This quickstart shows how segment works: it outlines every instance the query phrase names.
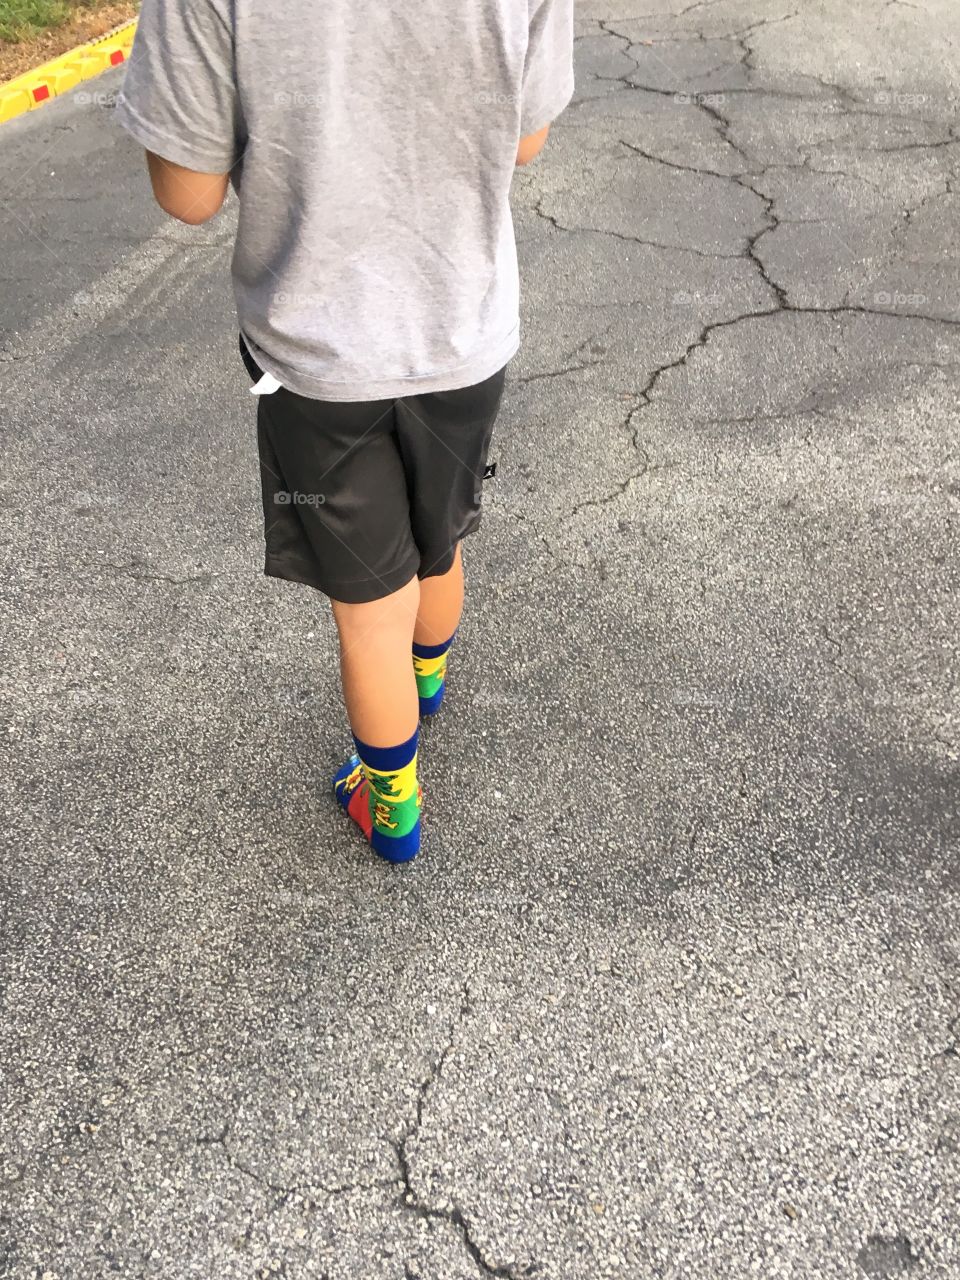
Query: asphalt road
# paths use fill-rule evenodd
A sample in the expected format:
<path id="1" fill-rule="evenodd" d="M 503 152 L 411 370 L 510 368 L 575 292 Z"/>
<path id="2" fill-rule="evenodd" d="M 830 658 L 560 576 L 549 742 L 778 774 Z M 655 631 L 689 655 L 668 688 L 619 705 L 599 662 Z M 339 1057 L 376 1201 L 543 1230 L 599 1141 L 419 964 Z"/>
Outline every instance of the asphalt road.
<path id="1" fill-rule="evenodd" d="M 232 213 L 196 231 L 167 222 L 150 201 L 139 155 L 110 119 L 115 73 L 1 130 L 3 707 L 2 1024 L 0 1031 L 0 1275 L 6 1280 L 106 1277 L 371 1280 L 960 1277 L 960 877 L 958 873 L 958 395 L 960 391 L 960 15 L 953 0 L 587 0 L 579 6 L 578 93 L 540 161 L 517 177 L 515 203 L 525 291 L 523 352 L 511 369 L 483 529 L 469 547 L 469 600 L 443 716 L 425 732 L 426 850 L 406 872 L 378 863 L 335 810 L 326 783 L 347 745 L 326 608 L 306 590 L 264 579 L 252 406 L 237 356 L 228 273 Z"/>

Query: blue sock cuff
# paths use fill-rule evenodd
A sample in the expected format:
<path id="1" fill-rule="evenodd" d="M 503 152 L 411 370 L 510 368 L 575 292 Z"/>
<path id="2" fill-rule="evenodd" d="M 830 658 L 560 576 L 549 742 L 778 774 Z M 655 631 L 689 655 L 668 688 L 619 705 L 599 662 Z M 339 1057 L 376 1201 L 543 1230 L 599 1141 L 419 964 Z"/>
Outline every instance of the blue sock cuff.
<path id="1" fill-rule="evenodd" d="M 419 729 L 415 729 L 411 737 L 404 743 L 391 747 L 374 747 L 364 743 L 354 736 L 357 753 L 364 764 L 379 772 L 389 772 L 398 770 L 411 762 L 416 752 Z"/>
<path id="2" fill-rule="evenodd" d="M 413 642 L 412 648 L 414 656 L 426 659 L 441 657 L 450 648 L 456 635 L 456 630 L 451 637 L 445 642 L 438 645 L 424 645 Z"/>

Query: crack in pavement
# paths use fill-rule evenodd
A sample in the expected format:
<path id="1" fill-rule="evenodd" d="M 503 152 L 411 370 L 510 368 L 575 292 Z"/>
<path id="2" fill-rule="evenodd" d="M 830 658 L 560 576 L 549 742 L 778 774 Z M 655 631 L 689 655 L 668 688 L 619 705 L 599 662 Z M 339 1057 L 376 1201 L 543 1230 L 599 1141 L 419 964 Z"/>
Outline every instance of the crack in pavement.
<path id="1" fill-rule="evenodd" d="M 821 627 L 821 632 L 824 637 L 836 650 L 835 656 L 826 658 L 827 663 L 846 678 L 853 682 L 862 696 L 868 696 L 868 691 L 860 677 L 839 661 L 844 655 L 843 644 L 831 632 L 828 626 L 825 622 Z"/>
<path id="2" fill-rule="evenodd" d="M 432 1206 L 423 1199 L 415 1189 L 410 1164 L 409 1144 L 418 1137 L 422 1125 L 427 1096 L 439 1080 L 456 1042 L 457 1032 L 471 1014 L 474 1008 L 469 989 L 469 982 L 464 982 L 459 1011 L 452 1021 L 447 1042 L 421 1082 L 418 1091 L 413 1122 L 398 1141 L 391 1141 L 397 1157 L 403 1188 L 400 1200 L 401 1206 L 428 1221 L 439 1221 L 455 1227 L 461 1236 L 467 1253 L 485 1275 L 507 1280 L 520 1280 L 520 1273 L 506 1266 L 489 1261 L 474 1237 L 470 1226 L 459 1207 L 443 1208 Z"/>
<path id="3" fill-rule="evenodd" d="M 687 253 L 705 259 L 737 260 L 745 255 L 737 253 L 725 253 L 706 251 L 695 247 L 672 243 L 661 242 L 618 231 L 582 225 L 572 226 L 561 224 L 556 216 L 546 213 L 542 208 L 545 197 L 541 196 L 536 205 L 532 206 L 533 212 L 560 232 L 576 234 L 594 234 L 613 238 L 664 251 Z"/>
<path id="4" fill-rule="evenodd" d="M 704 166 L 687 165 L 661 157 L 623 139 L 616 139 L 620 145 L 649 161 L 680 172 L 686 172 L 730 183 L 749 193 L 762 203 L 763 225 L 746 238 L 744 252 L 735 254 L 710 252 L 694 247 L 653 241 L 619 232 L 584 226 L 567 227 L 543 210 L 544 197 L 539 198 L 533 211 L 560 231 L 580 231 L 612 236 L 658 249 L 690 253 L 703 258 L 724 259 L 743 258 L 751 262 L 765 285 L 774 293 L 780 307 L 788 305 L 788 288 L 772 277 L 757 248 L 762 237 L 779 229 L 781 221 L 776 211 L 776 198 L 758 190 L 755 183 L 768 169 L 789 167 L 810 172 L 821 172 L 810 167 L 808 155 L 799 166 L 766 165 L 750 155 L 733 137 L 733 123 L 722 113 L 715 99 L 717 95 L 698 93 L 691 95 L 692 105 L 707 115 L 719 137 L 748 167 L 739 174 L 722 173 Z M 748 62 L 751 51 L 744 37 L 757 28 L 772 21 L 784 21 L 795 14 L 755 24 L 735 34 L 743 52 L 740 62 L 749 70 L 753 69 Z M 676 98 L 676 91 L 639 85 L 625 76 L 596 78 L 616 81 L 631 89 L 639 89 L 672 99 Z M 615 31 L 607 20 L 599 20 L 601 29 L 616 39 L 626 41 L 625 53 L 639 71 L 639 64 L 630 52 L 634 42 L 620 32 Z M 868 185 L 872 185 L 868 179 L 861 179 Z"/>
<path id="5" fill-rule="evenodd" d="M 545 371 L 517 377 L 511 380 L 518 385 L 527 385 L 534 382 L 565 376 L 570 373 L 579 372 L 595 367 L 604 363 L 602 359 L 563 367 L 558 369 Z"/>
<path id="6" fill-rule="evenodd" d="M 876 147 L 863 146 L 857 148 L 858 152 L 865 154 L 897 154 L 904 151 L 921 150 L 937 150 L 956 145 L 960 145 L 960 138 L 952 134 L 950 137 L 927 142 L 918 142 L 898 144 L 892 146 Z M 821 147 L 824 143 L 815 144 Z"/>
<path id="7" fill-rule="evenodd" d="M 689 165 L 667 159 L 647 151 L 638 145 L 618 138 L 617 142 L 647 160 L 681 172 L 686 172 L 718 179 L 729 182 L 734 176 L 701 166 Z"/>
<path id="8" fill-rule="evenodd" d="M 936 316 L 918 312 L 904 312 L 847 303 L 826 307 L 814 307 L 790 303 L 786 290 L 768 275 L 765 266 L 755 251 L 755 244 L 762 234 L 779 224 L 771 208 L 770 217 L 775 221 L 749 238 L 746 257 L 755 262 L 762 277 L 776 295 L 776 305 L 768 308 L 756 309 L 710 322 L 702 327 L 698 335 L 679 356 L 654 368 L 637 395 L 637 401 L 622 424 L 628 428 L 633 427 L 635 417 L 651 404 L 655 390 L 661 378 L 671 370 L 686 366 L 694 352 L 706 346 L 714 333 L 753 319 L 762 319 L 782 314 L 825 316 L 839 316 L 847 314 L 867 315 L 902 321 L 918 321 L 955 327 L 960 326 L 960 318 Z M 564 524 L 586 507 L 606 505 L 622 494 L 636 480 L 642 477 L 647 468 L 643 467 L 629 476 L 612 490 L 601 496 L 578 504 L 566 518 Z M 634 447 L 639 449 L 639 428 L 634 428 L 632 442 Z"/>
<path id="9" fill-rule="evenodd" d="M 654 369 L 639 394 L 642 403 L 635 412 L 649 405 L 654 390 L 661 377 L 672 369 L 684 366 L 695 351 L 706 346 L 713 333 L 753 319 L 761 319 L 781 314 L 824 316 L 836 316 L 851 314 L 872 316 L 901 321 L 916 321 L 933 324 L 940 324 L 955 328 L 960 326 L 960 319 L 931 315 L 924 313 L 895 311 L 854 304 L 839 304 L 827 307 L 817 307 L 785 303 L 774 307 L 754 310 L 708 323 L 679 357 Z"/>
<path id="10" fill-rule="evenodd" d="M 733 184 L 748 192 L 761 202 L 764 225 L 747 237 L 745 243 L 745 252 L 737 254 L 700 255 L 748 260 L 753 264 L 765 285 L 772 290 L 782 306 L 786 307 L 788 303 L 787 289 L 770 276 L 767 268 L 756 249 L 757 244 L 762 237 L 780 228 L 780 220 L 775 211 L 775 197 L 768 196 L 759 190 L 748 180 L 751 174 L 722 174 L 717 171 L 680 164 L 662 159 L 624 140 L 618 140 L 628 149 L 655 163 L 660 163 L 670 168 L 699 174 Z M 765 170 L 761 168 L 758 172 L 762 174 Z"/>
<path id="11" fill-rule="evenodd" d="M 639 449 L 638 428 L 634 427 L 634 417 L 650 404 L 659 379 L 670 370 L 685 366 L 696 350 L 707 345 L 713 333 L 751 319 L 761 319 L 784 312 L 813 315 L 863 314 L 957 326 L 959 319 L 918 312 L 895 311 L 844 302 L 827 308 L 791 304 L 788 287 L 772 276 L 758 249 L 761 240 L 785 224 L 776 211 L 776 197 L 767 195 L 755 185 L 768 169 L 788 167 L 757 162 L 732 136 L 733 126 L 715 103 L 704 100 L 703 95 L 693 95 L 692 103 L 708 115 L 721 139 L 750 167 L 740 174 L 727 174 L 702 166 L 688 165 L 663 158 L 621 138 L 618 143 L 646 160 L 674 170 L 722 180 L 749 192 L 762 203 L 763 224 L 746 237 L 744 251 L 736 254 L 710 253 L 695 247 L 667 244 L 624 233 L 583 226 L 567 226 L 543 209 L 544 195 L 533 206 L 534 213 L 562 233 L 587 233 L 610 236 L 657 249 L 690 253 L 701 257 L 750 260 L 761 279 L 774 296 L 774 306 L 759 308 L 707 323 L 678 357 L 655 368 L 649 375 L 623 425 L 633 429 L 633 446 Z M 623 493 L 648 470 L 648 460 L 605 494 L 576 504 L 566 520 L 570 520 L 587 508 L 608 505 Z M 625 52 L 639 70 L 639 64 L 629 51 L 634 42 L 611 26 L 609 20 L 598 20 L 602 31 L 627 45 Z M 932 143 L 905 144 L 895 148 L 868 148 L 863 150 L 900 150 L 945 147 L 960 140 L 952 136 Z M 618 81 L 630 89 L 639 89 L 666 97 L 676 97 L 672 90 L 640 86 L 624 77 L 597 77 Z M 789 167 L 816 173 L 806 155 L 803 164 Z M 836 94 L 850 101 L 850 96 L 841 86 L 829 85 Z M 742 38 L 749 33 L 750 27 L 740 34 L 745 58 L 749 47 Z"/>
<path id="12" fill-rule="evenodd" d="M 595 352 L 599 358 L 578 364 L 566 364 L 578 356 L 589 346 L 598 342 L 607 335 L 611 326 L 609 325 L 598 334 L 591 334 L 561 358 L 563 362 L 561 368 L 512 377 L 511 382 L 517 385 L 524 385 L 541 380 L 564 376 L 569 373 L 582 371 L 603 364 L 605 351 Z"/>
<path id="13" fill-rule="evenodd" d="M 549 538 L 527 514 L 511 507 L 504 506 L 503 511 L 513 519 L 525 524 L 530 524 L 539 543 L 550 558 L 560 569 L 568 568 L 568 563 L 565 558 L 558 553 L 551 544 Z"/>
<path id="14" fill-rule="evenodd" d="M 740 64 L 748 71 L 753 71 L 757 69 L 752 60 L 755 55 L 755 51 L 750 46 L 744 38 L 763 27 L 790 21 L 800 15 L 800 9 L 795 10 L 777 18 L 761 19 L 750 25 L 721 38 L 727 39 L 732 37 L 743 51 L 743 56 L 740 60 Z"/>
<path id="15" fill-rule="evenodd" d="M 628 428 L 633 427 L 634 418 L 651 404 L 656 387 L 662 377 L 671 370 L 686 366 L 693 353 L 699 349 L 706 347 L 713 333 L 753 319 L 763 319 L 785 313 L 801 315 L 832 316 L 856 314 L 947 325 L 951 327 L 960 327 L 960 320 L 917 313 L 896 312 L 850 304 L 821 308 L 795 305 L 780 301 L 780 305 L 765 309 L 754 310 L 712 322 L 704 326 L 699 334 L 678 357 L 655 368 L 637 395 L 637 404 L 631 409 L 623 423 Z M 606 505 L 625 492 L 629 485 L 642 476 L 648 468 L 644 467 L 633 473 L 612 490 L 597 498 L 579 503 L 562 523 L 566 523 L 585 507 Z M 639 428 L 634 428 L 633 441 L 634 448 L 640 448 L 638 440 Z"/>
<path id="16" fill-rule="evenodd" d="M 194 1140 L 197 1146 L 218 1147 L 223 1151 L 228 1165 L 266 1190 L 276 1194 L 278 1198 L 273 1207 L 273 1212 L 294 1198 L 308 1209 L 319 1208 L 320 1198 L 328 1199 L 351 1194 L 358 1191 L 397 1188 L 398 1178 L 383 1178 L 367 1180 L 356 1180 L 333 1184 L 328 1184 L 321 1181 L 287 1182 L 275 1181 L 245 1161 L 230 1148 L 228 1141 L 232 1128 L 232 1123 L 226 1123 L 218 1134 L 210 1135 L 200 1135 Z"/>
<path id="17" fill-rule="evenodd" d="M 690 94 L 690 104 L 703 110 L 714 119 L 721 135 L 738 154 L 745 155 L 743 149 L 731 138 L 724 134 L 734 127 L 716 108 L 715 102 L 703 102 L 705 96 L 710 98 L 746 95 L 767 96 L 787 101 L 812 102 L 811 96 L 796 90 L 779 89 L 768 85 L 752 86 L 742 87 L 726 86 L 721 90 L 706 90 Z M 624 44 L 623 53 L 634 62 L 635 71 L 618 76 L 593 75 L 596 80 L 611 83 L 620 83 L 627 90 L 636 90 L 674 99 L 681 90 L 640 83 L 627 77 L 642 71 L 639 60 L 629 51 L 639 43 L 622 32 L 615 30 L 612 24 L 623 19 L 597 19 L 601 31 Z M 799 73 L 798 78 L 811 81 L 834 96 L 842 106 L 844 115 L 863 115 L 876 119 L 891 119 L 891 113 L 880 110 L 870 110 L 870 102 L 859 98 L 844 86 L 811 73 Z M 900 112 L 892 114 L 892 118 L 928 123 L 923 117 Z M 745 57 L 754 55 L 752 50 L 739 59 L 736 65 L 742 65 L 747 72 L 756 71 L 756 67 L 745 62 Z M 724 36 L 710 37 L 718 41 L 737 37 L 735 32 Z M 736 40 L 744 50 L 750 49 L 741 38 Z M 700 33 L 692 33 L 702 40 L 707 39 Z M 748 28 L 741 31 L 740 36 L 750 33 Z"/>
<path id="18" fill-rule="evenodd" d="M 575 504 L 561 523 L 569 522 L 587 508 L 604 506 L 608 505 L 624 494 L 631 485 L 651 471 L 649 456 L 639 446 L 634 443 L 634 447 L 642 454 L 642 464 L 638 469 L 632 472 L 611 491 L 596 498 L 589 498 Z M 629 427 L 632 415 L 635 410 L 631 410 L 624 421 L 623 425 Z"/>

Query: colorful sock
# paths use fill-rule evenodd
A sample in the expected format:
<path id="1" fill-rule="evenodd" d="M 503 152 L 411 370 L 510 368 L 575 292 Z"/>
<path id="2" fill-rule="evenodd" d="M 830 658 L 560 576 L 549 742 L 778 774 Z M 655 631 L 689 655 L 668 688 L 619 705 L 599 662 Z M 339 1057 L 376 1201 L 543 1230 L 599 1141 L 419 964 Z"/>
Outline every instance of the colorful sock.
<path id="1" fill-rule="evenodd" d="M 421 716 L 434 714 L 439 708 L 443 699 L 448 651 L 455 637 L 455 633 L 444 643 L 432 646 L 413 643 L 413 662 L 419 698 Z"/>
<path id="2" fill-rule="evenodd" d="M 418 730 L 400 746 L 384 748 L 371 747 L 354 738 L 357 751 L 345 763 L 334 777 L 334 789 L 337 800 L 360 827 L 376 853 L 392 863 L 408 862 L 419 852 L 421 795 L 416 771 Z"/>

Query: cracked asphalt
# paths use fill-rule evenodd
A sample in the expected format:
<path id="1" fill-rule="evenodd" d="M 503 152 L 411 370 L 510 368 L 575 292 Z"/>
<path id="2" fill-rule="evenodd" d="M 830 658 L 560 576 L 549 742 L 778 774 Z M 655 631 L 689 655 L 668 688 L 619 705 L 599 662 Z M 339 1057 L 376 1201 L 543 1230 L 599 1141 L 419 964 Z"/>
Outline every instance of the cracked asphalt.
<path id="1" fill-rule="evenodd" d="M 960 1277 L 960 1031 L 957 676 L 960 335 L 960 17 L 952 0 L 584 0 L 578 5 L 578 93 L 538 163 L 517 175 L 515 205 L 525 294 L 523 352 L 511 368 L 482 531 L 468 548 L 469 600 L 443 716 L 424 733 L 425 854 L 405 872 L 377 863 L 335 812 L 326 784 L 346 745 L 329 618 L 308 591 L 263 579 L 253 416 L 237 355 L 228 273 L 233 212 L 196 231 L 168 222 L 149 201 L 140 156 L 109 120 L 116 72 L 2 129 L 0 271 L 3 281 L 3 811 L 0 1070 L 0 1276 L 12 1280 L 106 1277 L 369 1280 Z"/>

